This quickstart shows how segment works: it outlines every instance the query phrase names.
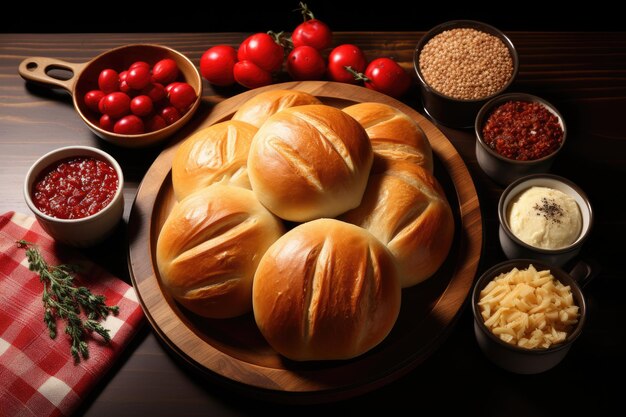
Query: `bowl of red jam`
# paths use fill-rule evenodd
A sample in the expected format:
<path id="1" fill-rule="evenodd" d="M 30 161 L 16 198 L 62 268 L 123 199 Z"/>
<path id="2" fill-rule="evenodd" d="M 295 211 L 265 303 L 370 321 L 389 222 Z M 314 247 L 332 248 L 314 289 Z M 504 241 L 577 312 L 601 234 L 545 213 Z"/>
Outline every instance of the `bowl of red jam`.
<path id="1" fill-rule="evenodd" d="M 83 146 L 72 146 L 62 148 L 49 152 L 37 160 L 27 173 L 24 185 L 24 195 L 27 204 L 45 231 L 58 242 L 77 247 L 86 247 L 95 245 L 107 237 L 115 228 L 122 216 L 124 204 L 123 195 L 123 172 L 114 158 L 99 149 Z"/>
<path id="2" fill-rule="evenodd" d="M 477 161 L 484 172 L 495 181 L 505 186 L 520 178 L 532 174 L 545 173 L 549 171 L 555 158 L 564 145 L 566 138 L 566 126 L 562 116 L 555 107 L 544 99 L 526 93 L 511 93 L 498 96 L 485 104 L 478 113 L 475 123 L 476 142 L 475 146 Z"/>

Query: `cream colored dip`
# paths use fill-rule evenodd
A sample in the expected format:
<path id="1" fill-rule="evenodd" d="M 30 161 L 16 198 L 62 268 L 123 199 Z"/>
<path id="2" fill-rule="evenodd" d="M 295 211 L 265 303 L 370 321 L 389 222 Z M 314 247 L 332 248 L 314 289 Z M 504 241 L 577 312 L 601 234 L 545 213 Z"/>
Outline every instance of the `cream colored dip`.
<path id="1" fill-rule="evenodd" d="M 574 243 L 581 233 L 582 225 L 582 217 L 580 209 L 574 198 L 558 190 L 546 187 L 533 186 L 519 194 L 510 203 L 508 213 L 508 220 L 509 226 L 514 235 L 524 242 L 534 247 L 546 249 L 557 249 L 566 247 Z"/>

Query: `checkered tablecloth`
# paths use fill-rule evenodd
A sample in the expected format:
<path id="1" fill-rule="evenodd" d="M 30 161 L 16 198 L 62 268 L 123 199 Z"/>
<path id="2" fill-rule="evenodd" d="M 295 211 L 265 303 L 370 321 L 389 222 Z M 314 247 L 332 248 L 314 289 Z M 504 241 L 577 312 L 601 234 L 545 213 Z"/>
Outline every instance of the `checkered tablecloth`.
<path id="1" fill-rule="evenodd" d="M 11 212 L 0 216 L 0 417 L 22 416 L 27 417 L 69 416 L 111 366 L 141 324 L 143 315 L 133 288 L 124 282 L 89 262 L 76 253 L 57 245 L 41 228 L 33 217 Z M 94 293 L 106 295 L 108 305 L 118 305 L 120 309 L 118 316 L 109 316 L 104 323 L 112 338 L 111 344 L 104 344 L 98 336 L 88 339 L 90 357 L 76 365 L 70 353 L 70 340 L 64 333 L 65 323 L 58 320 L 58 334 L 55 340 L 50 339 L 47 328 L 43 321 L 42 295 L 42 285 L 37 274 L 29 271 L 24 249 L 18 248 L 15 242 L 21 239 L 36 243 L 50 264 L 76 263 L 82 266 L 79 284 L 88 287 Z"/>

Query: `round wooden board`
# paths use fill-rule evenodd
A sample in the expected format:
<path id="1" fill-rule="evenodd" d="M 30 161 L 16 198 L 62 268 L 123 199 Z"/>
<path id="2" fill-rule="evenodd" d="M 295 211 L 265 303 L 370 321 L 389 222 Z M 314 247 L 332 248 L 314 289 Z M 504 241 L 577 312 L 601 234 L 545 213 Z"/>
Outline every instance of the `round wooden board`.
<path id="1" fill-rule="evenodd" d="M 255 396 L 287 402 L 306 402 L 329 401 L 364 393 L 396 379 L 424 361 L 441 343 L 454 323 L 469 293 L 478 265 L 482 248 L 482 224 L 478 198 L 470 175 L 463 161 L 452 145 L 436 127 L 416 111 L 396 100 L 368 89 L 345 84 L 326 82 L 293 82 L 270 86 L 246 92 L 221 102 L 210 109 L 205 117 L 197 117 L 156 159 L 141 184 L 131 212 L 129 224 L 129 266 L 132 280 L 147 318 L 157 333 L 170 348 L 189 364 L 210 376 Z M 400 316 L 390 335 L 372 351 L 352 360 L 302 363 L 290 361 L 280 356 L 267 345 L 256 326 L 252 314 L 229 320 L 211 320 L 198 317 L 178 305 L 161 286 L 155 259 L 155 248 L 159 232 L 174 202 L 170 171 L 174 152 L 181 141 L 196 130 L 230 118 L 240 105 L 257 94 L 272 89 L 295 89 L 313 94 L 326 104 L 341 108 L 355 103 L 371 101 L 389 104 L 411 116 L 426 133 L 435 154 L 435 174 L 445 190 L 455 215 L 456 228 L 454 244 L 446 261 L 437 274 L 423 284 L 403 290 Z"/>

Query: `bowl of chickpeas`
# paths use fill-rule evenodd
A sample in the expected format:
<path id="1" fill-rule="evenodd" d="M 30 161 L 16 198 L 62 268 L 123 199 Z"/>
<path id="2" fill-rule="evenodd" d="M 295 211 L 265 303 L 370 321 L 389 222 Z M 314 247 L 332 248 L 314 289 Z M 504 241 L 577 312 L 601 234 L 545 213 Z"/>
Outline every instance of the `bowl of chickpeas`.
<path id="1" fill-rule="evenodd" d="M 427 114 L 438 123 L 449 127 L 464 128 L 473 126 L 477 113 L 486 102 L 508 89 L 516 77 L 519 66 L 519 58 L 513 43 L 504 33 L 492 26 L 481 22 L 469 20 L 455 20 L 438 25 L 425 34 L 419 42 L 414 53 L 414 67 L 418 77 L 424 109 Z"/>

